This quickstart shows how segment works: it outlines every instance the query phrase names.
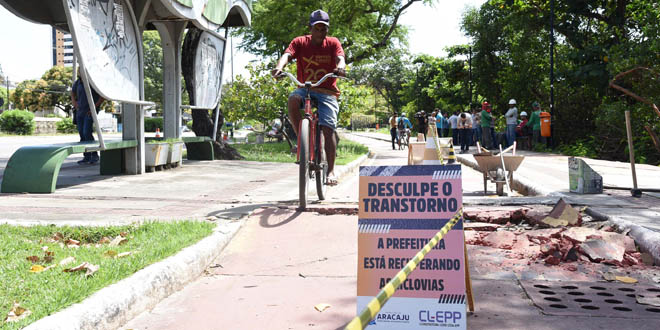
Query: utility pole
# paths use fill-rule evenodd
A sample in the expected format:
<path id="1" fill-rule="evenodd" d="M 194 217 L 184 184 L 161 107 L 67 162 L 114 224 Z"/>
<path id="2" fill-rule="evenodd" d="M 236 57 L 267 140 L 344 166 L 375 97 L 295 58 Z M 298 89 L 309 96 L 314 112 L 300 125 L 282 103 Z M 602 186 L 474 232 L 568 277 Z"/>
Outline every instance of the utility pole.
<path id="1" fill-rule="evenodd" d="M 473 98 L 472 79 L 472 48 L 470 45 L 469 50 L 469 98 L 470 96 L 469 103 L 469 111 L 473 110 L 472 109 Z"/>
<path id="2" fill-rule="evenodd" d="M 6 85 L 7 95 L 7 100 L 5 108 L 7 111 L 9 108 L 9 77 L 7 76 L 5 76 Z"/>
<path id="3" fill-rule="evenodd" d="M 554 30 L 554 9 L 555 1 L 551 0 L 550 8 L 551 12 L 550 17 L 551 22 L 550 27 L 550 91 L 550 104 L 551 126 L 551 136 L 548 141 L 548 145 L 554 145 L 556 140 L 554 127 L 556 124 L 556 118 L 554 112 L 554 49 L 555 45 Z"/>

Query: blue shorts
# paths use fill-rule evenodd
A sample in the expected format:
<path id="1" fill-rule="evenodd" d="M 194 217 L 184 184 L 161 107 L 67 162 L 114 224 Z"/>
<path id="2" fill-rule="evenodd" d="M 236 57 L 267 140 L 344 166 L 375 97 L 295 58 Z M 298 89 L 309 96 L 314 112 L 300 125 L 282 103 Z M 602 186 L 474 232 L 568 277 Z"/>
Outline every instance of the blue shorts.
<path id="1" fill-rule="evenodd" d="M 335 130 L 337 125 L 337 118 L 339 110 L 339 106 L 337 100 L 335 96 L 313 91 L 313 90 L 309 92 L 312 99 L 318 101 L 318 113 L 320 125 L 328 127 Z M 306 96 L 306 90 L 303 88 L 298 88 L 291 93 L 290 96 L 296 95 L 300 96 L 303 101 L 303 103 Z"/>

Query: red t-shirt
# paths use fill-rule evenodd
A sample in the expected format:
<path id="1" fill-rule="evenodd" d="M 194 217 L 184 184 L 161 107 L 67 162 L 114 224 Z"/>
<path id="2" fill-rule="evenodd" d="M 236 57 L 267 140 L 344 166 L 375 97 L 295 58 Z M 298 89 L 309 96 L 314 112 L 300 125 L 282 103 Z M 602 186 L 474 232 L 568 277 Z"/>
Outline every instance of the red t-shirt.
<path id="1" fill-rule="evenodd" d="M 301 82 L 309 81 L 316 82 L 326 74 L 333 71 L 336 67 L 336 60 L 338 56 L 344 56 L 344 51 L 338 39 L 334 37 L 326 37 L 320 46 L 313 45 L 311 39 L 311 34 L 294 38 L 285 52 L 288 53 L 297 60 L 297 79 Z M 337 96 L 340 94 L 337 86 L 335 77 L 327 80 L 318 88 L 329 90 L 327 91 Z"/>

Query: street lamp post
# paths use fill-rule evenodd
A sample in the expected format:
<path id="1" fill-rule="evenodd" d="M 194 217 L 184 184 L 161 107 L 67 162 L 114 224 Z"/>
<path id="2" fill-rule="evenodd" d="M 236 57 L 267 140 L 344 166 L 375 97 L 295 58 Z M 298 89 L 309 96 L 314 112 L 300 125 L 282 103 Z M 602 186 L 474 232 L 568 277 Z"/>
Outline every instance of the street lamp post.
<path id="1" fill-rule="evenodd" d="M 473 110 L 472 109 L 473 98 L 472 79 L 472 48 L 470 45 L 469 50 L 469 98 L 470 96 L 469 103 L 469 111 Z"/>

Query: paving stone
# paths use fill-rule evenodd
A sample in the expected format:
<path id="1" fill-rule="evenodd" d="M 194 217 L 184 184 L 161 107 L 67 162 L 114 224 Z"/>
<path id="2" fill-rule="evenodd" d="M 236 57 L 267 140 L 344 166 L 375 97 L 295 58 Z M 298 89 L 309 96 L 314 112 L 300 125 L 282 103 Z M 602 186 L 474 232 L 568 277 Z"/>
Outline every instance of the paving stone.
<path id="1" fill-rule="evenodd" d="M 498 231 L 489 234 L 483 239 L 484 243 L 490 246 L 501 249 L 505 249 L 510 250 L 514 243 L 516 236 L 514 233 L 507 231 Z"/>
<path id="2" fill-rule="evenodd" d="M 489 223 L 477 222 L 465 222 L 463 226 L 466 231 L 474 230 L 475 231 L 495 231 L 502 226 L 498 224 Z"/>
<path id="3" fill-rule="evenodd" d="M 579 248 L 582 253 L 588 256 L 591 260 L 595 262 L 608 261 L 614 261 L 620 263 L 623 261 L 624 254 L 625 252 L 625 248 L 621 246 L 609 243 L 601 239 L 593 239 L 580 244 Z"/>
<path id="4" fill-rule="evenodd" d="M 530 258 L 534 258 L 538 256 L 541 251 L 541 247 L 538 245 L 533 243 L 528 239 L 526 235 L 522 234 L 521 235 L 517 235 L 516 240 L 511 249 L 516 253 L 517 253 L 524 257 Z"/>
<path id="5" fill-rule="evenodd" d="M 561 236 L 566 238 L 578 244 L 586 241 L 588 237 L 593 236 L 601 236 L 604 232 L 592 228 L 582 227 L 570 227 L 561 233 Z"/>

